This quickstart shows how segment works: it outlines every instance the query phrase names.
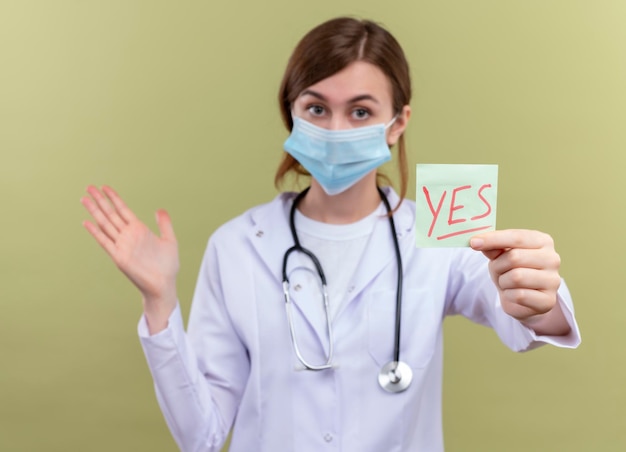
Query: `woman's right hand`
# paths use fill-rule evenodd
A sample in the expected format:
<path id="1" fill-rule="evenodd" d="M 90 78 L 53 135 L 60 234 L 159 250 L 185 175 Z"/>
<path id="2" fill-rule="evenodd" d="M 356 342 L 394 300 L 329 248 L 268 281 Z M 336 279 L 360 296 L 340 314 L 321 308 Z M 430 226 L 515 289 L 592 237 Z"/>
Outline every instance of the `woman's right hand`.
<path id="1" fill-rule="evenodd" d="M 143 297 L 145 313 L 151 335 L 167 327 L 167 321 L 177 302 L 176 287 L 176 277 L 179 269 L 178 246 L 169 215 L 163 210 L 157 211 L 156 216 L 160 236 L 156 235 L 143 223 L 139 220 L 112 188 L 105 186 L 100 190 L 92 185 L 87 188 L 88 195 L 81 198 L 81 202 L 96 222 L 84 221 L 83 225 L 112 259 L 117 266 L 139 290 Z"/>

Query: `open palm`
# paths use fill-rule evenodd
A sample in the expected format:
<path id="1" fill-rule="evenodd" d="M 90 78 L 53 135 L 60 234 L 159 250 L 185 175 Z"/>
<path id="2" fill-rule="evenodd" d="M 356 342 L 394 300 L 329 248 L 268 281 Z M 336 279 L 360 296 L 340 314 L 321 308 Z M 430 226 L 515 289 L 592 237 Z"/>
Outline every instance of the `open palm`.
<path id="1" fill-rule="evenodd" d="M 112 188 L 105 186 L 100 190 L 92 185 L 86 189 L 90 196 L 84 196 L 80 201 L 95 220 L 95 224 L 89 221 L 83 223 L 85 227 L 112 259 L 117 266 L 141 292 L 145 299 L 161 299 L 175 297 L 175 282 L 179 267 L 178 250 L 177 243 L 169 216 L 164 210 L 157 211 L 157 220 L 160 236 L 156 235 L 136 217 Z"/>

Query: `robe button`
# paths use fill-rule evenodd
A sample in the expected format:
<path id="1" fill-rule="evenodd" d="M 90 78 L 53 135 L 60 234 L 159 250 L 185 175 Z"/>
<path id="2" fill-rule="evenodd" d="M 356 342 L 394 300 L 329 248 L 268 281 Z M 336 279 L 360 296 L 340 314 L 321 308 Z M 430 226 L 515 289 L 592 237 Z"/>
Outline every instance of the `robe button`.
<path id="1" fill-rule="evenodd" d="M 329 433 L 328 433 L 324 436 L 324 440 L 327 442 L 331 442 L 333 440 L 333 436 Z"/>
<path id="2" fill-rule="evenodd" d="M 258 230 L 260 231 L 257 231 L 256 236 L 260 238 L 261 237 L 262 237 L 264 233 L 262 230 Z"/>

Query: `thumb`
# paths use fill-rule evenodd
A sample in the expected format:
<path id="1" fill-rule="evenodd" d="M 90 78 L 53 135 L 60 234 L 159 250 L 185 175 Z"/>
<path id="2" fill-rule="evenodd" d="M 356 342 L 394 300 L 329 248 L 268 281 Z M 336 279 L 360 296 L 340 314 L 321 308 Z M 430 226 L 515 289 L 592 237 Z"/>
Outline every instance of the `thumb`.
<path id="1" fill-rule="evenodd" d="M 172 241 L 176 240 L 172 223 L 169 215 L 166 210 L 162 209 L 158 209 L 156 213 L 156 219 L 158 227 L 160 232 L 161 238 Z"/>
<path id="2" fill-rule="evenodd" d="M 493 260 L 500 256 L 506 250 L 498 248 L 485 247 L 485 243 L 483 238 L 478 237 L 474 237 L 470 239 L 470 247 L 475 250 L 480 251 L 490 260 Z"/>

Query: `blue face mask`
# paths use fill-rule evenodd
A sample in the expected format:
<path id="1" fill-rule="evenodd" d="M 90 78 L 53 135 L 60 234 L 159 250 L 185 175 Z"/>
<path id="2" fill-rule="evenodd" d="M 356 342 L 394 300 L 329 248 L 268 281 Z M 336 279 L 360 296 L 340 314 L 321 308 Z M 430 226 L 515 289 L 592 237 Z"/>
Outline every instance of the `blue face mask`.
<path id="1" fill-rule="evenodd" d="M 386 125 L 381 124 L 342 130 L 330 130 L 319 127 L 298 117 L 293 117 L 294 122 L 291 134 L 284 144 L 284 149 L 298 161 L 312 176 L 321 186 L 328 195 L 336 195 L 351 187 L 371 171 L 391 159 L 391 153 L 386 141 L 386 130 L 392 125 L 396 118 Z"/>

